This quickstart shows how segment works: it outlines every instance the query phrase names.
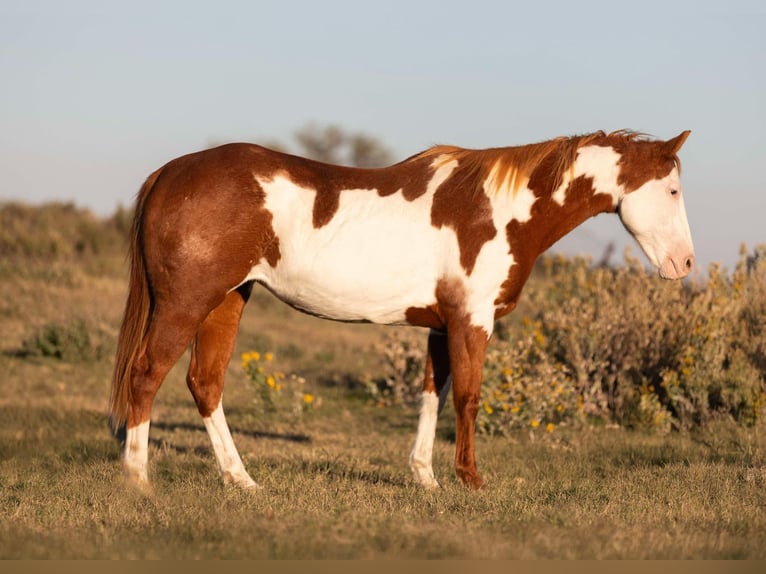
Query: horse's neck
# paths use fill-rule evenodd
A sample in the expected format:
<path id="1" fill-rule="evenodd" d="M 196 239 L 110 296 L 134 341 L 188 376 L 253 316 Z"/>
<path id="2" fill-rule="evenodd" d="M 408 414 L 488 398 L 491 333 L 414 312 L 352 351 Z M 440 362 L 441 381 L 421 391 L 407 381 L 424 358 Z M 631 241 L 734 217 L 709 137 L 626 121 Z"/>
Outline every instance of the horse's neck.
<path id="1" fill-rule="evenodd" d="M 588 219 L 601 213 L 615 212 L 618 201 L 616 180 L 618 156 L 612 148 L 591 146 L 582 149 L 573 166 L 565 170 L 559 183 L 555 181 L 555 174 L 541 170 L 533 172 L 525 189 L 520 191 L 515 201 L 532 202 L 528 212 L 522 214 L 529 218 L 518 217 L 518 209 L 514 210 L 512 205 L 507 218 L 507 232 L 510 240 L 512 235 L 517 235 L 519 243 L 523 243 L 530 252 L 529 257 L 533 259 Z"/>

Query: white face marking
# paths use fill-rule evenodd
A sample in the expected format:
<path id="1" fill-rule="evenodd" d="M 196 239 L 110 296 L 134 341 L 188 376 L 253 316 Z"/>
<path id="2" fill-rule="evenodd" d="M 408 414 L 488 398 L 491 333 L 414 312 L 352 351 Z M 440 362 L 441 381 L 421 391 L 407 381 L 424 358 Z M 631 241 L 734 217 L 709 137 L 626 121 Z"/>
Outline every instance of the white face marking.
<path id="1" fill-rule="evenodd" d="M 666 278 L 681 278 L 687 274 L 693 261 L 694 250 L 683 199 L 678 172 L 675 167 L 665 178 L 648 182 L 638 189 L 624 196 L 620 206 L 620 216 L 623 223 L 630 233 L 634 236 L 652 264 L 659 269 L 661 275 Z"/>
<path id="2" fill-rule="evenodd" d="M 127 478 L 139 484 L 148 484 L 148 449 L 150 421 L 148 420 L 134 427 L 127 428 L 123 459 L 123 465 Z"/>
<path id="3" fill-rule="evenodd" d="M 232 438 L 223 410 L 222 403 L 219 404 L 209 417 L 204 417 L 203 421 L 208 432 L 214 451 L 219 470 L 225 483 L 232 484 L 245 488 L 260 488 L 246 471 Z"/>
<path id="4" fill-rule="evenodd" d="M 622 190 L 617 184 L 617 179 L 619 172 L 618 163 L 621 156 L 611 147 L 590 145 L 580 149 L 572 169 L 565 171 L 560 185 L 552 195 L 553 200 L 560 205 L 564 204 L 566 197 L 566 191 L 571 181 L 581 176 L 593 178 L 593 186 L 597 193 L 607 193 L 613 196 L 613 203 L 615 207 L 622 196 Z"/>

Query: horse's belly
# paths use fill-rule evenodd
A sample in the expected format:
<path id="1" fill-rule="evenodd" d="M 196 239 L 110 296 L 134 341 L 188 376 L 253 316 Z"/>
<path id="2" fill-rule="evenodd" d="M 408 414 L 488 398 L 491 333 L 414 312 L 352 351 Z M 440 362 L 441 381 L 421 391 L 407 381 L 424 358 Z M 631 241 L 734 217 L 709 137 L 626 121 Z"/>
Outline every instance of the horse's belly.
<path id="1" fill-rule="evenodd" d="M 420 306 L 432 302 L 434 294 L 433 286 L 429 289 L 421 289 L 409 282 L 398 282 L 394 279 L 357 274 L 331 274 L 330 270 L 320 274 L 298 269 L 287 269 L 270 274 L 267 278 L 255 279 L 264 285 L 283 301 L 310 314 L 330 319 L 345 321 L 361 321 L 388 324 L 404 323 L 406 310 L 410 307 Z"/>
<path id="2" fill-rule="evenodd" d="M 275 268 L 256 268 L 250 276 L 264 285 L 283 301 L 310 314 L 330 319 L 345 321 L 361 321 L 388 324 L 404 323 L 407 308 L 428 305 L 434 301 L 436 280 L 432 265 L 417 262 L 412 252 L 399 258 L 366 252 L 362 250 L 352 252 L 350 256 L 342 257 L 336 250 L 331 254 L 315 252 L 301 259 L 289 258 L 279 262 Z"/>

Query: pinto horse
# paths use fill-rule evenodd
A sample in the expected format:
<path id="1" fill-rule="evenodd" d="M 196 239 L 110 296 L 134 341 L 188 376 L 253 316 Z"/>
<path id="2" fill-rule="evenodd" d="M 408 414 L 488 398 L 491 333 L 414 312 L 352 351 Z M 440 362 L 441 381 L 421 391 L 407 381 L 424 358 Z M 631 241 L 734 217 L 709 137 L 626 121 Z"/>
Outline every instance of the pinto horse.
<path id="1" fill-rule="evenodd" d="M 432 466 L 432 451 L 438 414 L 451 386 L 456 416 L 455 468 L 458 478 L 470 488 L 482 487 L 474 456 L 474 433 L 485 353 L 495 320 L 513 311 L 538 255 L 589 217 L 615 211 L 664 279 L 679 279 L 688 274 L 694 263 L 694 252 L 680 187 L 678 153 L 690 131 L 664 142 L 628 131 L 598 132 L 521 146 L 478 150 L 439 145 L 386 168 L 364 169 L 330 165 L 248 144 L 231 144 L 176 158 L 150 175 L 138 194 L 130 241 L 130 285 L 119 338 L 110 401 L 112 426 L 125 432 L 123 463 L 128 480 L 148 486 L 148 440 L 152 402 L 167 373 L 191 343 L 191 359 L 186 381 L 207 429 L 223 481 L 247 488 L 258 487 L 245 468 L 232 439 L 222 405 L 224 374 L 232 353 L 240 317 L 255 282 L 296 309 L 330 320 L 428 327 L 426 366 L 416 439 L 409 461 L 416 482 L 426 487 L 438 487 Z"/>

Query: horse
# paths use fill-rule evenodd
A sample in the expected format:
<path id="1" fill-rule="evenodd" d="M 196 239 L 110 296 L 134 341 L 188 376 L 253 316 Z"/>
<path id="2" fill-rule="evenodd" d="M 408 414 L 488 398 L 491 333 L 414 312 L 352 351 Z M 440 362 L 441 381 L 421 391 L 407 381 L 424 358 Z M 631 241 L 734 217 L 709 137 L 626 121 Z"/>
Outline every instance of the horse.
<path id="1" fill-rule="evenodd" d="M 186 381 L 207 430 L 223 482 L 245 488 L 260 488 L 247 472 L 234 443 L 222 406 L 224 374 L 232 354 L 241 314 L 256 283 L 296 309 L 328 320 L 414 326 L 428 329 L 426 360 L 416 437 L 408 462 L 415 482 L 427 488 L 439 488 L 431 462 L 437 419 L 451 387 L 456 420 L 455 474 L 471 490 L 484 486 L 475 461 L 474 436 L 485 352 L 496 320 L 513 311 L 538 256 L 585 220 L 602 213 L 616 213 L 663 279 L 681 279 L 694 266 L 694 251 L 681 188 L 679 151 L 690 131 L 665 141 L 627 130 L 570 136 L 510 147 L 475 149 L 438 145 L 385 168 L 364 169 L 327 164 L 245 143 L 233 143 L 179 157 L 150 174 L 137 194 L 130 236 L 129 288 L 118 340 L 110 398 L 110 425 L 124 434 L 122 463 L 127 481 L 148 488 L 148 442 L 152 402 L 168 371 L 191 345 L 191 356 Z"/>

